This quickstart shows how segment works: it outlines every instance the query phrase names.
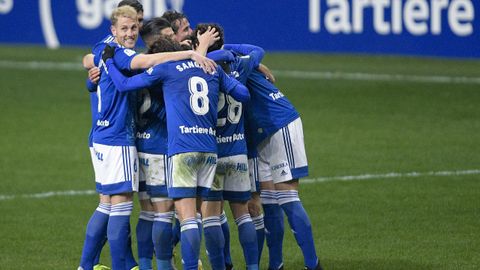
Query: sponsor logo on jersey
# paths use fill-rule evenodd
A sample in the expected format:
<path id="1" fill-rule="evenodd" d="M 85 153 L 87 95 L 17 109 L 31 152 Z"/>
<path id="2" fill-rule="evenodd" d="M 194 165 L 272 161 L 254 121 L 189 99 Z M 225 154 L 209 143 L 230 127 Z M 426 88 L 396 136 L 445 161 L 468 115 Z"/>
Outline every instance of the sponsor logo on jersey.
<path id="1" fill-rule="evenodd" d="M 281 98 L 284 97 L 284 94 L 280 92 L 276 92 L 278 93 L 270 93 L 269 96 L 273 99 L 271 100 L 276 100 Z"/>
<path id="2" fill-rule="evenodd" d="M 216 136 L 216 130 L 211 127 L 207 128 L 198 127 L 197 125 L 193 127 L 188 127 L 181 125 L 183 126 L 179 126 L 180 132 L 183 134 L 204 134 Z"/>
<path id="3" fill-rule="evenodd" d="M 143 133 L 137 132 L 136 137 L 140 139 L 150 139 L 151 136 L 150 133 L 144 132 Z"/>
<path id="4" fill-rule="evenodd" d="M 97 126 L 99 126 L 108 127 L 109 125 L 109 121 L 107 120 L 97 120 Z"/>

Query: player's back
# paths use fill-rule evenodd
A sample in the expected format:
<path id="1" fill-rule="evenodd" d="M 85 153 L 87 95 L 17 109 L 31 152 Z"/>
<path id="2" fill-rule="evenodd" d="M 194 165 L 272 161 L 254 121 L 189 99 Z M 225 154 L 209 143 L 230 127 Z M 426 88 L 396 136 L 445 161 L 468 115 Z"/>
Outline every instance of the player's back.
<path id="1" fill-rule="evenodd" d="M 167 116 L 168 144 L 168 152 L 169 156 L 180 153 L 187 152 L 217 152 L 216 148 L 215 127 L 217 119 L 217 108 L 219 91 L 221 83 L 218 72 L 212 75 L 205 73 L 202 69 L 196 62 L 189 60 L 171 62 L 157 66 L 151 71 L 160 75 L 163 85 L 163 90 Z"/>
<path id="2" fill-rule="evenodd" d="M 246 127 L 248 135 L 252 137 L 254 145 L 257 145 L 264 139 L 300 116 L 289 100 L 271 83 L 267 80 L 263 73 L 257 70 L 253 70 L 247 81 L 247 86 L 250 92 L 251 97 L 250 101 L 247 105 L 246 112 Z"/>

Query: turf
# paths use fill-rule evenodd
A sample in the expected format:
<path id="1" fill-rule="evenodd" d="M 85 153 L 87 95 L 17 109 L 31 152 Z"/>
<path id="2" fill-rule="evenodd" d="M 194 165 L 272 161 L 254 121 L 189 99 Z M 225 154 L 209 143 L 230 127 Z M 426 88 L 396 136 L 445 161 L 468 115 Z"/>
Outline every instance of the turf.
<path id="1" fill-rule="evenodd" d="M 97 203 L 96 195 L 58 196 L 43 198 L 28 198 L 21 195 L 57 191 L 93 189 L 93 176 L 87 143 L 90 120 L 89 98 L 84 86 L 86 72 L 80 69 L 30 69 L 6 65 L 5 61 L 38 61 L 79 63 L 82 55 L 89 49 L 75 48 L 52 51 L 41 48 L 16 46 L 0 49 L 0 121 L 2 128 L 0 139 L 0 175 L 2 185 L 0 195 L 15 195 L 13 199 L 0 199 L 0 269 L 75 269 L 79 261 L 86 224 Z M 311 178 L 352 175 L 467 170 L 480 170 L 480 93 L 478 84 L 432 83 L 425 82 L 300 79 L 278 76 L 277 84 L 302 114 Z M 480 174 L 471 175 L 383 178 L 361 181 L 332 181 L 301 184 L 301 197 L 312 221 L 317 251 L 326 269 L 480 269 L 480 209 Z M 263 62 L 276 71 L 292 70 L 436 76 L 455 76 L 480 77 L 480 61 L 418 58 L 272 53 Z M 285 269 L 302 269 L 303 258 L 290 231 L 286 230 L 284 253 Z M 235 228 L 230 216 L 232 232 L 232 249 L 235 266 L 239 269 L 244 268 Z M 266 269 L 268 252 L 265 246 L 261 268 Z M 109 264 L 107 245 L 101 260 Z M 136 224 L 139 209 L 137 204 L 131 226 Z"/>

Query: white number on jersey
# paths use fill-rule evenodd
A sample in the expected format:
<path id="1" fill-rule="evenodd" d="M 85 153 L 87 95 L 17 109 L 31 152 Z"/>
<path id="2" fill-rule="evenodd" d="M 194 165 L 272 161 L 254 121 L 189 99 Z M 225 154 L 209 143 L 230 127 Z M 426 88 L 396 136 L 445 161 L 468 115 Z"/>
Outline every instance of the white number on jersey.
<path id="1" fill-rule="evenodd" d="M 204 115 L 208 113 L 209 109 L 209 100 L 208 95 L 209 91 L 208 86 L 206 80 L 200 77 L 194 76 L 189 79 L 188 84 L 189 90 L 191 94 L 190 99 L 190 105 L 194 113 L 198 115 Z"/>
<path id="2" fill-rule="evenodd" d="M 225 96 L 225 94 L 220 92 L 219 95 L 218 108 L 218 112 L 219 112 L 223 109 L 226 104 L 227 106 L 227 118 L 218 118 L 217 122 L 217 126 L 225 126 L 227 119 L 231 124 L 235 124 L 239 123 L 242 113 L 242 103 L 237 101 L 232 97 L 228 95 Z"/>

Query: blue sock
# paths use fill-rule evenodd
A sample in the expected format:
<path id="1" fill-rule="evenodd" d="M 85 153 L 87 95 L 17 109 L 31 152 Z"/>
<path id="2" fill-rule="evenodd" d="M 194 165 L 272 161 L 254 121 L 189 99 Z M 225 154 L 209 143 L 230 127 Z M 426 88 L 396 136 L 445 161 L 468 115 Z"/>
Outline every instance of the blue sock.
<path id="1" fill-rule="evenodd" d="M 284 218 L 282 209 L 278 203 L 276 198 L 275 191 L 266 190 L 262 190 L 261 193 L 262 204 L 264 211 L 265 236 L 267 242 L 267 246 L 269 250 L 269 269 L 279 269 L 283 262 L 283 252 L 282 252 L 284 232 Z"/>
<path id="2" fill-rule="evenodd" d="M 201 214 L 197 212 L 196 215 L 196 219 L 199 230 L 200 242 L 202 241 L 202 235 L 203 227 L 202 218 Z"/>
<path id="3" fill-rule="evenodd" d="M 181 224 L 181 250 L 183 266 L 183 269 L 188 270 L 198 270 L 198 263 L 200 248 L 200 235 L 198 225 L 196 218 L 186 218 Z"/>
<path id="4" fill-rule="evenodd" d="M 163 270 L 171 270 L 173 269 L 171 261 L 173 254 L 173 241 L 172 220 L 174 213 L 172 210 L 172 212 L 160 213 L 156 213 L 153 225 L 152 237 L 155 249 L 157 264 L 158 269 Z"/>
<path id="5" fill-rule="evenodd" d="M 129 270 L 137 266 L 137 263 L 133 254 L 132 248 L 131 229 L 129 225 L 128 228 L 128 240 L 126 257 L 125 262 L 126 260 L 126 269 Z"/>
<path id="6" fill-rule="evenodd" d="M 126 259 L 128 248 L 130 225 L 130 217 L 133 207 L 133 202 L 125 202 L 113 205 L 112 205 L 108 223 L 107 234 L 108 239 L 110 246 L 112 262 L 112 269 L 126 269 Z"/>
<path id="7" fill-rule="evenodd" d="M 258 255 L 258 263 L 260 263 L 262 253 L 265 239 L 265 233 L 264 218 L 263 214 L 260 215 L 252 218 L 253 224 L 254 222 L 257 237 Z"/>
<path id="8" fill-rule="evenodd" d="M 85 239 L 81 257 L 80 266 L 84 269 L 91 269 L 94 265 L 98 263 L 101 251 L 106 239 L 107 235 L 107 228 L 111 205 L 104 203 L 100 203 L 92 215 L 87 225 Z"/>
<path id="9" fill-rule="evenodd" d="M 298 196 L 298 191 L 294 190 L 289 190 L 287 191 L 277 191 L 277 198 L 281 206 L 285 212 L 288 218 L 288 221 L 296 239 L 297 243 L 303 252 L 304 258 L 305 266 L 311 269 L 315 269 L 318 259 L 316 254 L 311 225 L 309 218 Z"/>
<path id="10" fill-rule="evenodd" d="M 178 243 L 180 240 L 181 233 L 180 232 L 180 220 L 179 222 L 176 212 L 175 214 L 175 224 L 174 224 L 172 229 L 173 233 L 173 246 L 175 247 Z"/>
<path id="11" fill-rule="evenodd" d="M 259 261 L 258 256 L 258 244 L 255 227 L 249 214 L 245 214 L 236 219 L 235 222 L 238 227 L 239 238 L 243 251 L 247 268 L 249 270 L 258 270 L 259 264 L 258 266 Z"/>
<path id="12" fill-rule="evenodd" d="M 224 211 L 223 211 L 221 215 L 220 216 L 220 220 L 221 226 L 225 241 L 224 254 L 225 263 L 230 265 L 234 264 L 232 262 L 230 247 L 230 233 L 228 221 Z"/>
<path id="13" fill-rule="evenodd" d="M 220 222 L 220 217 L 218 216 L 206 217 L 208 218 L 203 219 L 203 227 L 205 240 L 205 244 L 207 252 L 208 257 L 212 268 L 212 270 L 221 270 L 225 269 L 224 248 L 225 242 Z"/>
<path id="14" fill-rule="evenodd" d="M 148 270 L 152 269 L 153 248 L 152 233 L 152 228 L 154 216 L 154 212 L 148 211 L 143 211 L 143 209 L 140 213 L 138 222 L 136 228 L 137 243 L 139 266 L 140 270 Z"/>

